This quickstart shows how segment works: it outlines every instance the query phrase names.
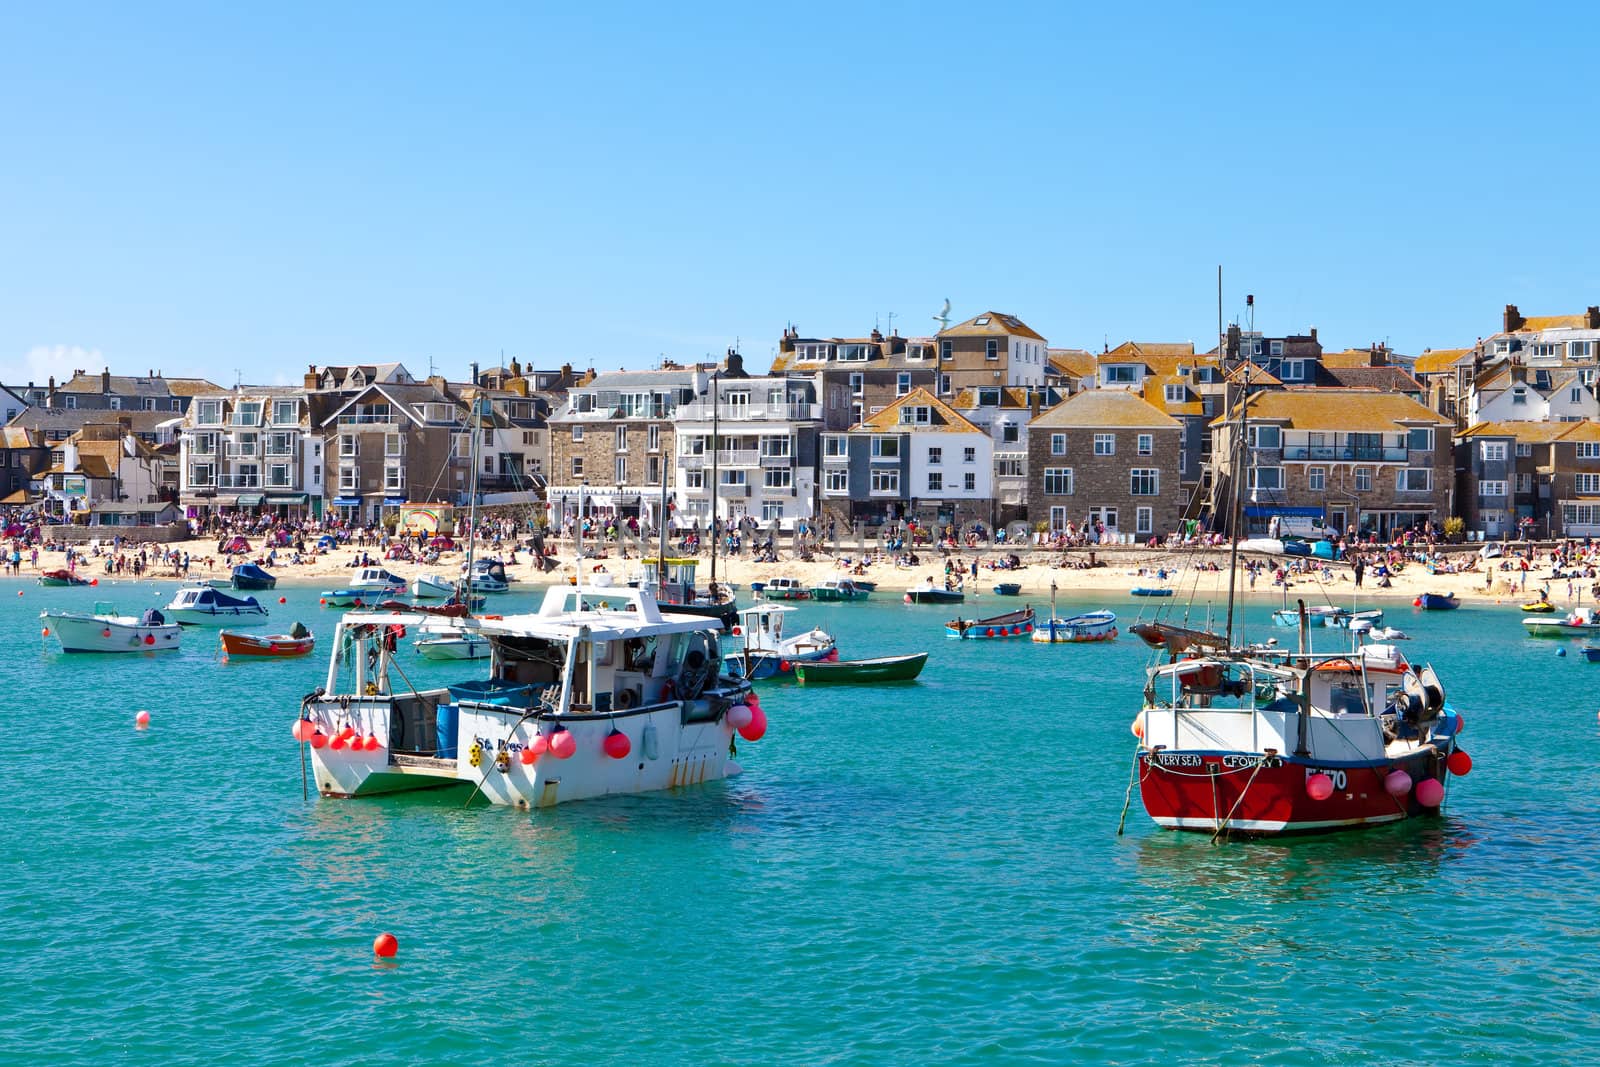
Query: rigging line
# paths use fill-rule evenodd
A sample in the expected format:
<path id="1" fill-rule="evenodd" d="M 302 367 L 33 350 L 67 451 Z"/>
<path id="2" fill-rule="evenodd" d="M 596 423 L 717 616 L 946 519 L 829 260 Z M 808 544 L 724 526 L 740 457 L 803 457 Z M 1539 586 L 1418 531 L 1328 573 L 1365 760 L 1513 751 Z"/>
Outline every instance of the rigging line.
<path id="1" fill-rule="evenodd" d="M 1134 786 L 1139 780 L 1138 770 L 1139 762 L 1138 757 L 1143 741 L 1137 741 L 1135 746 L 1128 785 L 1125 793 L 1125 797 L 1116 833 L 1118 837 L 1123 836 L 1127 816 L 1131 806 L 1131 797 Z"/>
<path id="2" fill-rule="evenodd" d="M 1260 769 L 1266 765 L 1266 757 L 1258 759 L 1249 779 L 1226 817 L 1219 826 L 1211 841 L 1212 845 L 1217 842 L 1227 825 L 1231 821 L 1246 797 Z"/>

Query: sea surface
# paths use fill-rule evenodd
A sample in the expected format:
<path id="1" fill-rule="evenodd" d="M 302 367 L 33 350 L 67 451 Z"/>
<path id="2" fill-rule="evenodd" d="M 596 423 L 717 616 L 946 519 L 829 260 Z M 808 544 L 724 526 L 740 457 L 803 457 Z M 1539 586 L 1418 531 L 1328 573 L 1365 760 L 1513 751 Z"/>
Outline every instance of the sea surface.
<path id="1" fill-rule="evenodd" d="M 1407 655 L 1434 663 L 1465 720 L 1473 773 L 1452 783 L 1444 815 L 1358 833 L 1284 843 L 1223 843 L 1156 830 L 1135 798 L 1119 837 L 1146 651 L 1125 629 L 1150 602 L 1094 602 L 1122 615 L 1122 640 L 1074 647 L 947 640 L 944 607 L 804 604 L 795 619 L 834 631 L 846 658 L 932 650 L 920 683 L 873 689 L 764 684 L 768 736 L 739 750 L 746 774 L 725 783 L 523 813 L 436 794 L 343 802 L 303 797 L 299 748 L 289 735 L 300 697 L 321 683 L 327 661 L 222 662 L 214 631 L 189 631 L 179 654 L 65 655 L 40 633 L 39 611 L 110 601 L 129 612 L 170 600 L 172 583 L 131 582 L 50 590 L 14 581 L 0 585 L 0 677 L 9 696 L 0 872 L 0 1061 L 24 1063 L 806 1063 L 1593 1063 L 1600 1060 L 1599 666 L 1585 663 L 1575 642 L 1525 639 L 1514 606 L 1429 614 L 1390 606 L 1387 620 L 1412 634 Z M 308 586 L 272 592 L 273 631 L 302 619 L 327 643 L 336 617 Z M 420 685 L 476 669 L 407 657 L 404 667 Z M 397 961 L 376 964 L 370 946 L 380 930 L 399 937 Z M 986 596 L 965 613 L 995 613 L 1017 603 Z M 493 599 L 500 612 L 535 604 L 529 593 Z M 1268 605 L 1245 613 L 1263 637 Z"/>

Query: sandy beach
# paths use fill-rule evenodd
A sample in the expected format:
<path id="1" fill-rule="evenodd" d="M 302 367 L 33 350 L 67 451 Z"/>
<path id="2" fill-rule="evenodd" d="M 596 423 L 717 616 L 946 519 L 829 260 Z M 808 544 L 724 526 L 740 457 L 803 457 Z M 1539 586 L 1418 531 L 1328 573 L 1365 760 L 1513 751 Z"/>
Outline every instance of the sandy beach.
<path id="1" fill-rule="evenodd" d="M 1119 546 L 1092 550 L 1097 565 L 1089 566 L 1091 550 L 1020 550 L 1020 569 L 993 568 L 1011 549 L 920 550 L 916 567 L 881 558 L 867 562 L 860 576 L 878 583 L 878 600 L 932 580 L 942 587 L 947 562 L 965 578 L 965 592 L 985 597 L 1000 582 L 1017 582 L 1029 601 L 1047 600 L 1053 583 L 1063 599 L 1081 601 L 1099 594 L 1124 600 L 1136 586 L 1171 586 L 1175 595 L 1165 602 L 1226 602 L 1228 554 L 1226 548 L 1165 550 Z M 1454 593 L 1465 603 L 1514 605 L 1533 599 L 1548 580 L 1551 601 L 1560 606 L 1594 602 L 1586 580 L 1551 579 L 1548 561 L 1528 572 L 1524 589 L 1521 570 L 1500 570 L 1503 560 L 1480 561 L 1473 549 L 1457 548 L 1448 561 L 1459 568 L 1475 563 L 1476 571 L 1430 574 L 1423 564 L 1409 562 L 1388 588 L 1380 587 L 1369 570 L 1359 591 L 1350 565 L 1333 561 L 1289 576 L 1288 599 L 1304 598 L 1308 605 L 1413 601 L 1421 592 Z M 465 552 L 448 551 L 434 564 L 382 559 L 378 548 L 347 547 L 292 564 L 281 550 L 269 568 L 283 582 L 339 584 L 363 551 L 394 573 L 408 579 L 419 573 L 458 574 Z M 748 600 L 750 585 L 784 575 L 809 586 L 854 570 L 860 552 L 841 549 L 838 557 L 820 553 L 807 563 L 784 552 L 778 562 L 756 562 L 747 556 L 717 556 L 716 577 L 737 587 L 741 602 Z M 639 570 L 639 552 L 585 543 L 584 579 L 605 575 L 622 584 Z M 572 544 L 554 542 L 555 570 L 541 574 L 529 553 L 519 550 L 507 574 L 525 587 L 537 587 L 574 576 Z M 227 578 L 230 565 L 214 553 L 215 542 L 193 541 L 175 546 L 191 554 L 189 578 Z M 1262 571 L 1253 583 L 1242 567 L 1236 586 L 1241 597 L 1282 602 L 1286 591 Z M 35 568 L 24 553 L 23 577 L 64 565 L 62 553 L 46 551 Z M 104 558 L 91 557 L 77 565 L 86 577 L 105 577 Z M 711 557 L 701 554 L 697 581 L 703 589 L 711 575 Z M 174 578 L 171 568 L 152 567 L 144 577 Z M 1295 561 L 1259 557 L 1271 566 Z M 255 552 L 249 558 L 264 563 L 264 553 Z M 495 554 L 492 549 L 478 549 L 479 557 Z M 970 572 L 974 559 L 979 564 L 976 578 Z"/>

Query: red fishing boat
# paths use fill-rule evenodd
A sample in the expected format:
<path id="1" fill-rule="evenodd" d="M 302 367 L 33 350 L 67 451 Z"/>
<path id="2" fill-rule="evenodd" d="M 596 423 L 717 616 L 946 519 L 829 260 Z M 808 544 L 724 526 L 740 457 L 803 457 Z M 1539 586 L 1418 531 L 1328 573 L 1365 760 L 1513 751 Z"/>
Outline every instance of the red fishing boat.
<path id="1" fill-rule="evenodd" d="M 262 635 L 226 630 L 219 631 L 224 652 L 229 656 L 264 657 L 277 657 L 282 658 L 306 655 L 313 651 L 316 638 L 297 622 L 289 634 Z"/>

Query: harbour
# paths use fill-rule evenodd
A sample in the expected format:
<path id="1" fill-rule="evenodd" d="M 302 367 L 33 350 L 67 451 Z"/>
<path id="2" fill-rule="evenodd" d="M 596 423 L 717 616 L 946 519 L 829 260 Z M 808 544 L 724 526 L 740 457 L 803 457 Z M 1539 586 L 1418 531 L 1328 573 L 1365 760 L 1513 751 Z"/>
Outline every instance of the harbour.
<path id="1" fill-rule="evenodd" d="M 510 1012 L 550 1059 L 578 1058 L 603 1040 L 609 1058 L 819 1059 L 838 1054 L 838 1026 L 875 1058 L 914 1060 L 942 1047 L 1004 1058 L 1137 1058 L 1153 1028 L 1198 1060 L 1298 1046 L 1315 1013 L 1330 1063 L 1343 1055 L 1445 1058 L 1464 1035 L 1492 1034 L 1503 1062 L 1532 1061 L 1553 1040 L 1573 1049 L 1600 1047 L 1581 983 L 1571 983 L 1598 878 L 1582 858 L 1596 844 L 1584 770 L 1600 753 L 1589 665 L 1523 633 L 1515 605 L 1403 611 L 1409 657 L 1434 662 L 1465 718 L 1475 772 L 1451 783 L 1442 814 L 1332 837 L 1222 845 L 1157 829 L 1135 806 L 1122 837 L 1115 830 L 1136 744 L 1128 729 L 1149 651 L 1132 637 L 1055 649 L 1024 641 L 944 641 L 945 609 L 876 601 L 801 605 L 800 622 L 832 633 L 847 657 L 933 651 L 918 680 L 881 689 L 760 683 L 771 728 L 761 743 L 739 746 L 745 774 L 720 782 L 524 811 L 434 792 L 348 801 L 303 799 L 292 711 L 321 675 L 321 659 L 222 661 L 212 632 L 163 655 L 69 656 L 39 637 L 36 612 L 100 597 L 128 611 L 173 600 L 174 583 L 103 582 L 93 591 L 18 583 L 0 633 L 17 652 L 4 663 L 40 737 L 19 765 L 4 925 L 34 965 L 14 985 L 29 1010 L 12 1048 L 32 1058 L 90 1053 L 138 1062 L 225 1040 L 245 1062 L 277 1062 L 303 1048 L 389 1048 L 391 1005 L 408 1004 L 404 1057 L 440 1061 Z M 342 612 L 316 608 L 317 583 L 279 583 L 273 623 L 300 617 L 325 647 Z M 1365 1011 L 1331 1019 L 1314 1006 L 1331 997 L 1398 1017 L 1450 1008 L 1440 1026 L 1404 1032 L 1373 1027 Z M 1448 936 L 1397 940 L 1384 914 L 1403 922 L 1415 912 L 1451 917 Z M 403 652 L 405 672 L 422 688 L 461 670 Z M 379 927 L 400 938 L 400 962 L 374 965 L 368 945 Z M 1137 600 L 1061 601 L 1062 615 L 1106 606 L 1135 623 Z M 1272 636 L 1272 602 L 1244 609 L 1246 632 Z M 533 610 L 539 588 L 501 595 L 497 609 Z M 1315 651 L 1345 648 L 1346 630 L 1312 629 Z M 1470 996 L 1453 993 L 1449 974 L 1476 972 Z M 509 977 L 539 985 L 532 1008 Z M 131 728 L 136 709 L 151 711 L 149 730 Z"/>

